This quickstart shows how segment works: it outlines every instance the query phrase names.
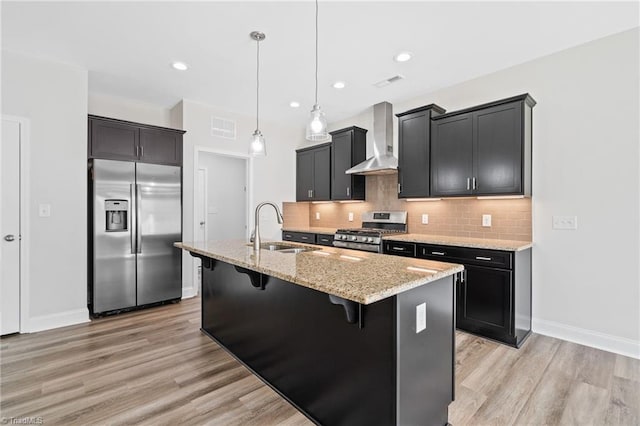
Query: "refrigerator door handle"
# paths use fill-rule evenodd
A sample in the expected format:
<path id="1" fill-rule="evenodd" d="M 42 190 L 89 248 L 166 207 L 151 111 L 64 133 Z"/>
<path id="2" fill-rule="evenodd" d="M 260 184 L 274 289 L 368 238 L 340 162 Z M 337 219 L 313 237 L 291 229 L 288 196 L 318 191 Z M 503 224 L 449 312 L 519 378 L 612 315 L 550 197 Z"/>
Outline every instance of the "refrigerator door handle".
<path id="1" fill-rule="evenodd" d="M 141 185 L 136 183 L 136 245 L 137 253 L 142 253 L 142 237 L 140 220 L 141 216 Z"/>
<path id="2" fill-rule="evenodd" d="M 131 214 L 129 219 L 130 223 L 130 231 L 129 229 L 130 238 L 131 254 L 136 254 L 136 243 L 135 234 L 137 227 L 137 221 L 136 215 Z M 135 200 L 136 198 L 135 193 L 135 189 L 134 184 L 130 184 L 130 198 L 131 202 L 130 211 L 132 214 L 137 208 Z"/>

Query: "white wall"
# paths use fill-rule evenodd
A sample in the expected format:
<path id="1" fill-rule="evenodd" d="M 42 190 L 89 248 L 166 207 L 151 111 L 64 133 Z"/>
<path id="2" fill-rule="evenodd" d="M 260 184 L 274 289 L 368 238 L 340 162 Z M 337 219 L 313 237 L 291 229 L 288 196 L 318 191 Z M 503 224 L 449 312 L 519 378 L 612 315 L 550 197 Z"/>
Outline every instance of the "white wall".
<path id="1" fill-rule="evenodd" d="M 147 124 L 165 127 L 171 127 L 170 109 L 162 107 L 157 105 L 110 95 L 94 93 L 89 93 L 88 102 L 88 110 L 90 114 Z"/>
<path id="2" fill-rule="evenodd" d="M 22 331 L 35 331 L 88 320 L 87 297 L 87 101 L 88 71 L 72 66 L 38 59 L 2 50 L 2 113 L 25 117 L 31 121 L 28 172 L 30 188 L 28 225 L 30 232 L 26 237 L 29 245 L 29 284 L 28 320 Z M 51 217 L 38 217 L 38 204 L 51 204 Z"/>
<path id="3" fill-rule="evenodd" d="M 394 105 L 395 113 L 434 102 L 450 111 L 528 92 L 539 102 L 534 108 L 533 173 L 533 303 L 534 331 L 622 353 L 640 357 L 640 237 L 639 64 L 639 30 L 634 29 L 573 48 Z M 557 231 L 551 229 L 552 215 L 578 215 L 578 231 Z M 331 130 L 355 124 L 372 130 L 371 111 L 359 116 L 331 124 Z"/>
<path id="4" fill-rule="evenodd" d="M 183 157 L 183 240 L 193 241 L 194 161 L 195 147 L 200 146 L 224 152 L 246 154 L 249 146 L 249 139 L 255 128 L 255 117 L 245 116 L 228 112 L 215 107 L 187 100 L 183 101 L 171 110 L 172 124 L 185 130 Z M 251 212 L 261 201 L 272 201 L 282 207 L 282 202 L 295 200 L 295 149 L 304 139 L 304 127 L 277 123 L 264 122 L 259 126 L 266 139 L 267 157 L 259 157 L 251 160 L 252 178 L 250 182 L 250 191 L 253 200 L 249 208 Z M 263 208 L 261 218 L 261 235 L 263 239 L 281 239 L 281 226 L 277 224 L 274 212 L 268 208 Z M 231 140 L 211 135 L 211 116 L 228 119 L 236 122 L 236 140 Z M 192 263 L 192 259 L 186 252 L 183 256 L 183 295 L 194 294 L 195 290 Z M 253 215 L 250 215 L 249 228 L 253 229 Z M 178 126 L 180 117 L 182 117 L 182 126 Z"/>

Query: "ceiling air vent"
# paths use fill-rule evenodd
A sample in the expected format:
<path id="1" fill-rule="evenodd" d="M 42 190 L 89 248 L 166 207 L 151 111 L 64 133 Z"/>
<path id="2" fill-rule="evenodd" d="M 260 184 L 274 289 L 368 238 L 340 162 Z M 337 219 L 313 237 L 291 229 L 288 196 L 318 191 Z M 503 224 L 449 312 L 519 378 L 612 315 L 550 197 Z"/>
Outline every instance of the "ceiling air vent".
<path id="1" fill-rule="evenodd" d="M 236 125 L 235 121 L 230 120 L 218 117 L 212 117 L 211 124 L 211 132 L 212 136 L 217 136 L 229 139 L 236 139 Z"/>
<path id="2" fill-rule="evenodd" d="M 401 75 L 397 75 L 378 82 L 373 85 L 377 87 L 380 88 L 390 85 L 392 83 L 396 82 L 405 78 L 405 77 Z"/>

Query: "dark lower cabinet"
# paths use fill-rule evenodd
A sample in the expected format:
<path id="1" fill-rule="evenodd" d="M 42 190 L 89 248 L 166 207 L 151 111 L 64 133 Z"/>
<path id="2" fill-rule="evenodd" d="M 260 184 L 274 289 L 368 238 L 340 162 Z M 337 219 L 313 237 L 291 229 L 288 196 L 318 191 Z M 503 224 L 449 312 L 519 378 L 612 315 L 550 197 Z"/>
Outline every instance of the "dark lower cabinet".
<path id="1" fill-rule="evenodd" d="M 531 331 L 531 249 L 522 250 L 517 252 L 428 244 L 424 244 L 385 240 L 383 246 L 385 254 L 408 256 L 451 263 L 464 264 L 465 270 L 456 284 L 456 325 L 458 329 L 496 340 L 514 347 L 520 347 Z"/>
<path id="2" fill-rule="evenodd" d="M 316 244 L 320 245 L 329 246 L 333 246 L 334 236 L 334 234 L 316 234 Z"/>
<path id="3" fill-rule="evenodd" d="M 510 332 L 512 323 L 511 315 L 512 307 L 512 285 L 513 279 L 511 271 L 499 269 L 465 265 L 465 272 L 464 279 L 460 284 L 457 317 L 457 328 L 499 339 L 503 336 L 508 336 Z"/>
<path id="4" fill-rule="evenodd" d="M 282 231 L 282 237 L 283 241 L 292 241 L 296 242 L 312 244 L 316 244 L 316 234 L 312 233 L 292 231 Z"/>
<path id="5" fill-rule="evenodd" d="M 224 262 L 193 254 L 202 259 L 202 330 L 232 354 L 315 423 L 321 425 L 367 426 L 372 425 L 448 425 L 448 406 L 453 399 L 454 387 L 454 288 L 453 275 L 368 305 L 363 305 Z M 426 307 L 426 329 L 416 333 L 416 306 L 424 303 Z"/>

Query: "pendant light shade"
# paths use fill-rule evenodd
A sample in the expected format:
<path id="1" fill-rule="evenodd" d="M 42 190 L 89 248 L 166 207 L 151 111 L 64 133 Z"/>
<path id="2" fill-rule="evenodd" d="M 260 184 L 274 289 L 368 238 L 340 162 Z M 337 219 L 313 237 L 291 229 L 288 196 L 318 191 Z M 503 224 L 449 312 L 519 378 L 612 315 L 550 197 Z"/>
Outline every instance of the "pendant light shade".
<path id="1" fill-rule="evenodd" d="M 331 141 L 331 136 L 327 130 L 327 124 L 324 113 L 318 103 L 318 0 L 316 0 L 315 3 L 315 102 L 309 117 L 306 129 L 306 139 L 313 142 L 327 142 Z"/>
<path id="2" fill-rule="evenodd" d="M 265 33 L 254 31 L 249 34 L 251 38 L 256 41 L 257 45 L 256 74 L 256 129 L 250 139 L 249 150 L 249 154 L 253 156 L 266 156 L 266 145 L 264 137 L 259 129 L 259 58 L 259 48 L 260 42 L 266 38 Z"/>

